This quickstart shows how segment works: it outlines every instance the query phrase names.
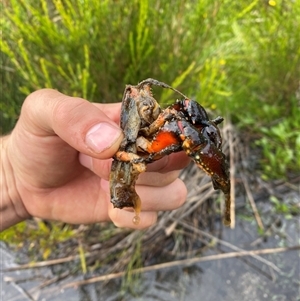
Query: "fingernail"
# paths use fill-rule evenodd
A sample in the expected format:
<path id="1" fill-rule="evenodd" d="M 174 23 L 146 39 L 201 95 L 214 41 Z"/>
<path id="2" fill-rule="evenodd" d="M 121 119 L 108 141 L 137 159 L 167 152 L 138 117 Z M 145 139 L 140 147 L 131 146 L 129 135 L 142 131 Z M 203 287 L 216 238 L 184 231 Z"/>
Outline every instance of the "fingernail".
<path id="1" fill-rule="evenodd" d="M 85 141 L 88 146 L 97 153 L 99 153 L 110 147 L 118 138 L 121 134 L 121 130 L 118 128 L 108 123 L 104 122 L 95 125 L 87 132 Z"/>
<path id="2" fill-rule="evenodd" d="M 91 170 L 92 170 L 92 158 L 89 156 L 82 153 L 80 153 L 79 156 L 79 161 L 81 164 L 82 165 L 87 168 Z"/>

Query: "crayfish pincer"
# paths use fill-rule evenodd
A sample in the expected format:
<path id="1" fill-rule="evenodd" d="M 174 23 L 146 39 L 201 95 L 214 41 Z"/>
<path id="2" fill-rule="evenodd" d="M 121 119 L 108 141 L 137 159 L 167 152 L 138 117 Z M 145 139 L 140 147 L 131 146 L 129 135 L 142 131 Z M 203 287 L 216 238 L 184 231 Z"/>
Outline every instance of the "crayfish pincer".
<path id="1" fill-rule="evenodd" d="M 127 85 L 123 95 L 120 120 L 120 125 L 124 133 L 124 138 L 113 160 L 110 176 L 110 185 L 111 201 L 115 208 L 133 207 L 136 215 L 133 219 L 134 224 L 139 224 L 139 213 L 141 209 L 141 200 L 135 190 L 135 183 L 140 173 L 146 171 L 146 165 L 174 152 L 184 151 L 198 166 L 211 177 L 214 189 L 220 189 L 225 195 L 224 225 L 230 225 L 230 187 L 229 166 L 222 150 L 222 139 L 218 126 L 223 120 L 222 116 L 210 121 L 206 110 L 199 104 L 165 83 L 149 78 L 135 86 Z M 173 90 L 183 98 L 163 110 L 153 96 L 151 90 L 152 85 L 158 86 Z"/>

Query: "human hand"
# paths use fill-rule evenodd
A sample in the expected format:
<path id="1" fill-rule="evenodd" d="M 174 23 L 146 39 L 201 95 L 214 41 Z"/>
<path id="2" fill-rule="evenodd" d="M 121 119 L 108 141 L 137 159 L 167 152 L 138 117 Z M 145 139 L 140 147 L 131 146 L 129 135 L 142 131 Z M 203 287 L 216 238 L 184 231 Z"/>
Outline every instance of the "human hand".
<path id="1" fill-rule="evenodd" d="M 151 226 L 156 220 L 158 211 L 175 209 L 183 204 L 186 197 L 186 188 L 182 181 L 178 179 L 179 171 L 188 164 L 189 160 L 185 154 L 180 153 L 174 154 L 148 165 L 146 173 L 141 174 L 136 185 L 136 189 L 142 200 L 142 209 L 139 226 L 132 223 L 134 214 L 131 209 L 114 209 L 110 202 L 109 187 L 108 182 L 112 158 L 116 152 L 123 137 L 121 129 L 117 126 L 120 114 L 120 104 L 94 104 L 80 98 L 70 97 L 50 89 L 43 89 L 29 95 L 24 102 L 19 120 L 10 135 L 2 138 L 1 162 L 3 176 L 1 185 L 3 189 L 1 205 L 1 230 L 32 216 L 46 219 L 63 221 L 68 223 L 85 224 L 111 220 L 118 227 L 143 228 Z"/>

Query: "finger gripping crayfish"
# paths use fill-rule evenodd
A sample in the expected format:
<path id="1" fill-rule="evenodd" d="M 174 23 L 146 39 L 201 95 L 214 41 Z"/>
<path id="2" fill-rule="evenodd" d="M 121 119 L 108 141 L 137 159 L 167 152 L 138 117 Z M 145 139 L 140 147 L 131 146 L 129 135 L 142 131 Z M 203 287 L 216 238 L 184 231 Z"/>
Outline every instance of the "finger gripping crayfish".
<path id="1" fill-rule="evenodd" d="M 133 207 L 136 214 L 133 220 L 135 224 L 139 224 L 139 213 L 141 209 L 141 201 L 135 190 L 135 184 L 139 174 L 146 170 L 146 165 L 174 152 L 184 151 L 198 166 L 211 177 L 214 189 L 220 189 L 225 195 L 224 225 L 230 225 L 230 189 L 229 166 L 222 150 L 222 139 L 218 126 L 223 120 L 222 116 L 210 121 L 205 109 L 195 101 L 190 99 L 177 90 L 162 82 L 149 78 L 135 86 L 127 85 L 124 92 L 122 102 L 120 123 L 124 136 L 118 151 L 114 156 L 110 176 L 110 185 L 111 201 L 115 208 Z M 170 89 L 181 95 L 182 99 L 177 101 L 166 109 L 162 109 L 152 95 L 151 89 L 152 85 Z"/>

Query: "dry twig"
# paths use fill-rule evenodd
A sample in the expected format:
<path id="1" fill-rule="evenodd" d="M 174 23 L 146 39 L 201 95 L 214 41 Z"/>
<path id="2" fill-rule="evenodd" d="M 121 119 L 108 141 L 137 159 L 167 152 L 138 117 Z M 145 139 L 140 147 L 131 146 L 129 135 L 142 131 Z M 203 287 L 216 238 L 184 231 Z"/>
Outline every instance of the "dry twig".
<path id="1" fill-rule="evenodd" d="M 243 175 L 241 175 L 241 176 L 246 192 L 248 198 L 252 209 L 258 226 L 260 229 L 264 230 L 264 226 L 261 219 L 256 206 L 254 199 L 252 194 L 247 180 L 245 176 Z"/>
<path id="2" fill-rule="evenodd" d="M 231 224 L 230 226 L 232 229 L 235 228 L 235 159 L 236 161 L 235 155 L 233 139 L 233 133 L 231 125 L 229 123 L 228 128 L 228 136 L 229 146 L 230 168 L 231 194 L 231 210 L 230 214 L 231 218 Z"/>
<path id="3" fill-rule="evenodd" d="M 233 252 L 215 255 L 211 255 L 209 256 L 192 258 L 188 259 L 180 260 L 158 264 L 142 268 L 132 270 L 131 273 L 136 274 L 142 273 L 169 268 L 180 266 L 190 266 L 190 265 L 202 262 L 209 261 L 224 259 L 241 257 L 267 254 L 271 254 L 289 251 L 298 250 L 300 249 L 300 245 L 287 248 L 278 248 L 255 250 L 249 251 Z M 64 285 L 63 288 L 76 287 L 88 284 L 99 282 L 106 281 L 122 277 L 127 273 L 125 271 L 117 273 L 99 276 L 84 280 L 80 281 L 75 281 Z"/>
<path id="4" fill-rule="evenodd" d="M 208 238 L 213 240 L 218 243 L 227 247 L 238 252 L 244 252 L 246 251 L 226 241 L 220 239 L 206 232 L 199 229 L 194 229 L 194 231 Z M 276 265 L 269 261 L 257 255 L 253 254 L 254 255 L 249 255 L 261 262 L 262 262 L 273 269 L 280 273 L 281 271 Z M 186 228 L 190 229 L 193 228 L 189 225 L 185 223 L 181 222 L 181 225 L 185 227 Z"/>
<path id="5" fill-rule="evenodd" d="M 50 260 L 43 261 L 30 263 L 8 268 L 1 270 L 1 272 L 10 272 L 28 269 L 35 268 L 48 267 L 48 266 L 60 264 L 73 261 L 79 259 L 79 255 L 75 255 L 73 256 L 69 256 L 67 257 Z M 85 256 L 87 257 L 91 256 L 91 253 L 86 253 Z"/>

